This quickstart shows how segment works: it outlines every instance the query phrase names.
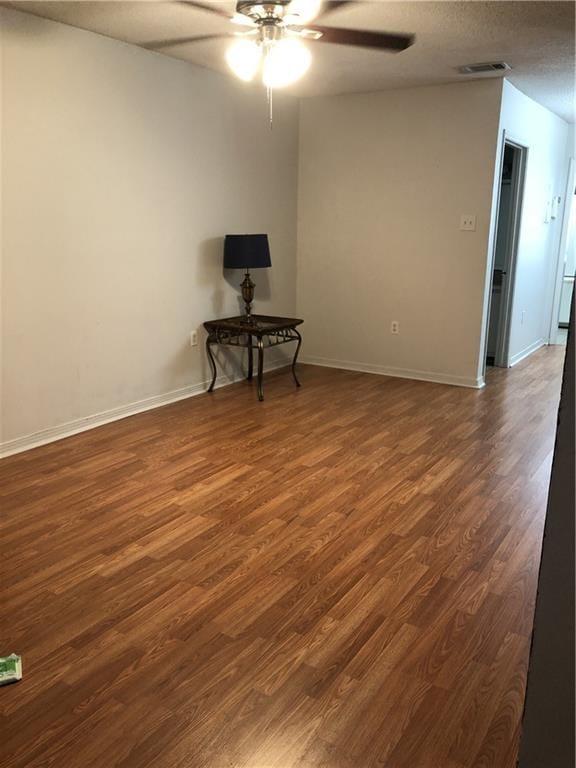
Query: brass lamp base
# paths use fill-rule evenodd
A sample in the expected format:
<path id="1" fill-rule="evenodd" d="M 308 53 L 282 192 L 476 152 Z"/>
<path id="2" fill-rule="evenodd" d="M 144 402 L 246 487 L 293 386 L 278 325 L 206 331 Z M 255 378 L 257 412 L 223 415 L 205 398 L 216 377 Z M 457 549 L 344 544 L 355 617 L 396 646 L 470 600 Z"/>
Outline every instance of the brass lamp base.
<path id="1" fill-rule="evenodd" d="M 251 319 L 252 309 L 252 304 L 254 296 L 255 283 L 251 279 L 249 270 L 247 270 L 243 281 L 241 285 L 242 296 L 245 303 L 245 312 L 247 321 Z"/>

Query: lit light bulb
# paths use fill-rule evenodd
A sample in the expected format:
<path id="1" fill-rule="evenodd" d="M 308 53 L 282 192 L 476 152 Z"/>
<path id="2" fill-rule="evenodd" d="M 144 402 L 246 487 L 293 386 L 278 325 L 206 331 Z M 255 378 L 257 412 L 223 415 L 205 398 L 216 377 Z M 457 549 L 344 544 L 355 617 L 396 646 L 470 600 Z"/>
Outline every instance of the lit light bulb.
<path id="1" fill-rule="evenodd" d="M 292 84 L 306 73 L 311 63 L 311 56 L 308 50 L 302 42 L 295 38 L 285 38 L 274 43 L 267 52 L 263 65 L 263 82 L 269 88 L 280 88 Z"/>
<path id="2" fill-rule="evenodd" d="M 256 42 L 247 40 L 239 40 L 229 47 L 226 53 L 226 59 L 228 64 L 236 76 L 247 82 L 253 79 L 259 68 L 262 54 L 262 49 Z"/>

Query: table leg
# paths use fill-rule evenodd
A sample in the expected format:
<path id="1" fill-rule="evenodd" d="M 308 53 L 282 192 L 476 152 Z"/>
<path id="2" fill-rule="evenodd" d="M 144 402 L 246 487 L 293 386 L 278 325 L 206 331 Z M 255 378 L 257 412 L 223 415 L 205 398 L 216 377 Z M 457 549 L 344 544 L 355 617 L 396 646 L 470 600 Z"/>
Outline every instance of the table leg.
<path id="1" fill-rule="evenodd" d="M 263 373 L 264 351 L 263 339 L 259 337 L 257 342 L 258 348 L 258 375 L 257 379 L 258 391 L 258 398 L 260 402 L 264 399 L 263 392 Z"/>
<path id="2" fill-rule="evenodd" d="M 297 387 L 300 387 L 301 385 L 296 375 L 296 371 L 295 369 L 299 352 L 302 342 L 302 338 L 299 332 L 295 329 L 292 331 L 297 335 L 298 341 L 291 368 L 293 377 L 295 381 Z"/>
<path id="3" fill-rule="evenodd" d="M 252 335 L 248 335 L 248 370 L 247 379 L 252 381 L 253 375 L 253 356 L 252 339 Z"/>
<path id="4" fill-rule="evenodd" d="M 208 389 L 208 392 L 212 392 L 216 381 L 217 373 L 216 365 L 215 360 L 212 353 L 211 346 L 211 339 L 209 335 L 206 340 L 206 349 L 212 373 L 212 380 Z"/>

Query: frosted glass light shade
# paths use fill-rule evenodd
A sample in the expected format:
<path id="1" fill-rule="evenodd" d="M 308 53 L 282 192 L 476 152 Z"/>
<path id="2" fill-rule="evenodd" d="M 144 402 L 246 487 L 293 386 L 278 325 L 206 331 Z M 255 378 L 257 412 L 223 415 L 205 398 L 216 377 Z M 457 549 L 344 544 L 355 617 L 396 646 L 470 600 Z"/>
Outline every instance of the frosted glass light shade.
<path id="1" fill-rule="evenodd" d="M 305 45 L 298 38 L 284 38 L 273 45 L 268 51 L 263 64 L 263 82 L 269 88 L 279 88 L 287 86 L 296 81 L 305 74 L 311 64 L 311 55 Z"/>
<path id="2" fill-rule="evenodd" d="M 247 40 L 238 40 L 229 47 L 226 53 L 226 59 L 228 64 L 236 76 L 245 81 L 250 82 L 256 74 L 259 68 L 262 55 L 262 49 L 256 42 Z"/>

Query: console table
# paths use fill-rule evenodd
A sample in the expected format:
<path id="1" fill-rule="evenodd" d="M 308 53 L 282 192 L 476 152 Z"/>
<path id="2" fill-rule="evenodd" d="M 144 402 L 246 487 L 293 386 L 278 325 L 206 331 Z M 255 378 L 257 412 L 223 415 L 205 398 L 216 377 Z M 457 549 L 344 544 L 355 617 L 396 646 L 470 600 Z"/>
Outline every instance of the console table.
<path id="1" fill-rule="evenodd" d="M 247 379 L 251 380 L 253 376 L 253 352 L 256 348 L 258 352 L 258 365 L 257 378 L 258 400 L 263 401 L 263 375 L 264 349 L 295 341 L 297 344 L 291 367 L 292 373 L 296 386 L 300 387 L 295 368 L 302 340 L 297 328 L 304 321 L 300 319 L 267 316 L 263 315 L 251 315 L 250 317 L 242 316 L 205 322 L 204 327 L 208 333 L 206 341 L 206 349 L 212 372 L 212 380 L 207 392 L 213 391 L 217 376 L 216 362 L 211 349 L 212 345 L 221 345 L 248 348 L 248 368 Z"/>

